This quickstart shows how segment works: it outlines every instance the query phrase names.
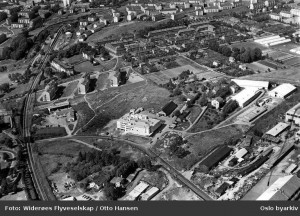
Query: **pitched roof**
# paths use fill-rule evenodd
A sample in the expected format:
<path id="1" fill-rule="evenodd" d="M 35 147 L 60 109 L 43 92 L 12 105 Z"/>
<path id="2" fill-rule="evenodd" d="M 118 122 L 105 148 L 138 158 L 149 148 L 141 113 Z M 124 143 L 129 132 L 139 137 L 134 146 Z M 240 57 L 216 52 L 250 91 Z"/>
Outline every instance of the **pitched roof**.
<path id="1" fill-rule="evenodd" d="M 171 101 L 165 105 L 162 109 L 162 110 L 167 116 L 171 114 L 177 107 L 178 105 L 172 101 Z"/>

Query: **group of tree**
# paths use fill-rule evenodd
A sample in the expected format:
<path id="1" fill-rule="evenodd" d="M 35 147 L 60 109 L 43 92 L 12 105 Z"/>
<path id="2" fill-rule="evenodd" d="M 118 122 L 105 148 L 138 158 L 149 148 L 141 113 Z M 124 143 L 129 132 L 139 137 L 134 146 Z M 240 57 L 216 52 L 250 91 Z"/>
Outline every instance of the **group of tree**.
<path id="1" fill-rule="evenodd" d="M 113 165 L 114 169 L 108 174 L 112 177 L 115 176 L 121 176 L 125 178 L 130 174 L 134 172 L 138 167 L 149 169 L 151 169 L 152 165 L 148 158 L 142 158 L 136 162 L 131 160 L 127 157 L 123 157 L 119 155 L 120 152 L 115 149 L 108 151 L 82 152 L 81 150 L 76 161 L 72 163 L 68 163 L 65 167 L 65 171 L 69 173 L 78 181 L 80 181 L 92 174 L 101 171 L 103 167 Z"/>
<path id="2" fill-rule="evenodd" d="M 125 189 L 122 187 L 115 187 L 115 185 L 110 183 L 106 183 L 104 186 L 103 191 L 105 195 L 108 200 L 116 200 L 121 197 L 125 195 Z"/>
<path id="3" fill-rule="evenodd" d="M 169 142 L 169 150 L 171 155 L 174 155 L 179 158 L 183 158 L 189 154 L 191 153 L 183 148 L 182 149 L 182 145 L 186 143 L 181 136 L 177 135 L 171 138 Z"/>
<path id="4" fill-rule="evenodd" d="M 4 83 L 0 85 L 0 92 L 8 93 L 10 91 L 10 87 L 8 83 Z"/>
<path id="5" fill-rule="evenodd" d="M 20 83 L 27 83 L 31 77 L 32 75 L 31 70 L 27 68 L 24 73 L 25 74 L 17 73 L 12 73 L 8 75 L 9 79 L 13 82 Z"/>
<path id="6" fill-rule="evenodd" d="M 0 45 L 2 43 L 7 39 L 6 34 L 4 34 L 4 33 L 0 35 Z"/>
<path id="7" fill-rule="evenodd" d="M 0 66 L 0 72 L 6 72 L 7 70 L 7 66 Z"/>
<path id="8" fill-rule="evenodd" d="M 247 47 L 248 48 L 243 47 L 239 48 L 235 47 L 232 48 L 233 54 L 232 52 L 232 57 L 234 57 L 236 61 L 240 61 L 244 63 L 250 63 L 254 61 L 256 61 L 262 59 L 262 53 L 261 49 L 256 47 L 257 48 L 253 48 Z"/>
<path id="9" fill-rule="evenodd" d="M 3 12 L 0 12 L 0 22 L 6 19 L 7 17 L 7 13 Z"/>
<path id="10" fill-rule="evenodd" d="M 9 47 L 4 47 L 3 50 L 2 55 L 2 59 L 10 59 L 19 60 L 25 57 L 30 48 L 33 46 L 34 42 L 28 36 L 28 32 L 26 31 L 23 32 L 18 35 L 18 36 L 13 39 Z"/>
<path id="11" fill-rule="evenodd" d="M 236 100 L 231 100 L 225 104 L 222 111 L 223 116 L 225 117 L 229 115 L 231 113 L 236 109 L 239 107 L 239 106 Z"/>

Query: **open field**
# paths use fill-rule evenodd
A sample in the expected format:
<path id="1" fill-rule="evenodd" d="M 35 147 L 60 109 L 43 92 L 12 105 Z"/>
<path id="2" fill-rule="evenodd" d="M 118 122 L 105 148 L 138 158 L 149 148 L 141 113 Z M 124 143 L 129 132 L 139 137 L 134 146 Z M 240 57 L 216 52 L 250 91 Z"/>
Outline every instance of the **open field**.
<path id="1" fill-rule="evenodd" d="M 289 43 L 281 44 L 273 46 L 271 47 L 277 51 L 281 51 L 285 52 L 298 56 L 300 56 L 300 55 L 289 51 L 292 49 L 297 48 L 300 46 L 294 43 L 290 42 Z"/>
<path id="2" fill-rule="evenodd" d="M 206 131 L 202 133 L 195 134 L 188 137 L 187 138 L 188 142 L 192 144 L 190 148 L 192 152 L 196 154 L 201 158 L 203 157 L 211 151 L 216 147 L 224 144 L 225 141 L 230 138 L 234 136 L 242 136 L 242 132 L 245 128 L 243 126 L 235 125 L 230 125 L 232 126 L 227 126 L 219 129 L 209 130 L 211 131 Z"/>
<path id="3" fill-rule="evenodd" d="M 227 140 L 233 137 L 242 136 L 242 131 L 245 130 L 244 126 L 234 125 L 230 125 L 232 126 L 228 126 L 218 129 L 213 129 L 208 131 L 204 131 L 196 134 L 188 134 L 190 135 L 183 138 L 188 142 L 180 146 L 189 153 L 180 158 L 174 155 L 172 156 L 168 144 L 170 140 L 174 135 L 175 132 L 171 133 L 171 132 L 164 134 L 164 137 L 160 140 L 153 146 L 153 150 L 157 153 L 163 158 L 170 164 L 175 167 L 178 171 L 188 170 L 194 165 L 202 159 L 216 147 L 224 144 L 226 140 Z"/>
<path id="4" fill-rule="evenodd" d="M 83 127 L 90 119 L 94 117 L 94 111 L 92 110 L 91 109 L 86 102 L 82 102 L 76 105 L 72 105 L 72 108 L 77 112 L 78 118 L 78 122 L 75 129 L 74 130 L 75 132 L 79 129 Z"/>
<path id="5" fill-rule="evenodd" d="M 129 24 L 124 25 L 120 24 L 123 26 L 117 25 L 112 25 L 99 31 L 87 38 L 87 42 L 94 41 L 99 41 L 111 36 L 116 36 L 120 37 L 122 34 L 129 33 L 134 33 L 134 31 L 138 31 L 146 27 L 155 26 L 156 24 L 156 22 L 142 22 L 134 21 Z"/>
<path id="6" fill-rule="evenodd" d="M 130 109 L 134 108 L 143 107 L 146 111 L 151 109 L 156 112 L 160 110 L 167 102 L 169 99 L 169 93 L 166 89 L 160 88 L 154 85 L 150 84 L 145 84 L 145 82 L 140 82 L 132 84 L 123 86 L 116 88 L 110 88 L 104 91 L 100 95 L 99 93 L 88 95 L 87 99 L 93 108 L 96 112 L 96 117 L 82 130 L 86 133 L 93 133 L 97 132 L 107 125 L 111 120 L 118 119 L 130 110 Z"/>
<path id="7" fill-rule="evenodd" d="M 246 64 L 247 68 L 249 68 L 253 70 L 254 72 L 258 72 L 262 73 L 264 72 L 268 72 L 269 68 L 272 71 L 276 69 L 267 66 L 258 62 L 251 62 L 253 63 L 248 63 Z"/>
<path id="8" fill-rule="evenodd" d="M 291 66 L 298 67 L 300 64 L 300 57 L 294 57 L 287 59 L 283 60 L 284 64 Z"/>
<path id="9" fill-rule="evenodd" d="M 207 69 L 207 68 L 196 63 L 188 58 L 182 57 L 183 56 L 178 56 L 176 59 L 176 61 L 179 65 L 184 66 L 190 66 L 196 69 L 197 71 L 197 73 L 201 73 L 209 71 Z"/>
<path id="10" fill-rule="evenodd" d="M 263 50 L 267 50 L 269 48 L 253 41 L 247 41 L 249 42 L 244 42 L 233 44 L 232 43 L 231 47 L 243 48 L 242 47 L 248 48 L 246 47 L 253 48 L 260 48 L 263 52 Z"/>
<path id="11" fill-rule="evenodd" d="M 210 109 L 207 109 L 203 116 L 198 120 L 198 122 L 188 131 L 193 133 L 195 132 L 198 132 L 210 129 L 216 125 L 221 122 L 222 119 L 219 113 L 214 109 L 208 108 Z"/>
<path id="12" fill-rule="evenodd" d="M 280 83 L 284 83 L 289 82 L 292 84 L 300 85 L 300 76 L 299 69 L 297 68 L 289 68 L 287 69 L 280 69 L 272 71 L 268 73 L 264 73 L 251 75 L 243 77 L 243 78 L 252 80 L 271 81 L 275 81 Z"/>
<path id="13" fill-rule="evenodd" d="M 169 191 L 164 195 L 163 200 L 182 200 L 197 201 L 201 200 L 194 192 L 189 189 L 181 187 L 177 187 Z"/>

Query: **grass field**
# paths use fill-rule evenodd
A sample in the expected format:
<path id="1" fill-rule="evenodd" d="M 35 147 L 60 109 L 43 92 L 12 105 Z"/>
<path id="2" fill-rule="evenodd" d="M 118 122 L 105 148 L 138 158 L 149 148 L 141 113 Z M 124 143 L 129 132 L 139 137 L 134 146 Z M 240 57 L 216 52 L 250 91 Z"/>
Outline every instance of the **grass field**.
<path id="1" fill-rule="evenodd" d="M 142 107 L 146 110 L 152 109 L 156 112 L 160 110 L 163 106 L 169 99 L 169 93 L 166 89 L 160 88 L 154 85 L 143 82 L 138 82 L 140 83 L 136 83 L 115 88 L 111 88 L 102 92 L 101 95 L 99 92 L 87 96 L 87 99 L 90 103 L 94 110 L 96 110 L 96 116 L 84 129 L 84 133 L 97 133 L 107 125 L 111 120 L 119 118 L 129 111 L 130 109 L 135 108 Z"/>
<path id="2" fill-rule="evenodd" d="M 96 84 L 96 89 L 103 90 L 106 88 L 107 88 L 108 83 L 109 85 L 108 81 L 109 73 L 101 73 L 98 78 Z"/>
<path id="3" fill-rule="evenodd" d="M 95 113 L 90 108 L 86 102 L 82 102 L 76 105 L 72 105 L 73 108 L 77 113 L 79 117 L 78 120 L 78 122 L 74 131 L 75 132 L 79 129 L 83 127 L 90 119 L 94 117 Z"/>
<path id="4" fill-rule="evenodd" d="M 105 28 L 94 34 L 87 38 L 87 42 L 93 41 L 97 41 L 102 40 L 107 37 L 114 36 L 120 37 L 122 34 L 129 33 L 134 33 L 134 31 L 138 31 L 146 27 L 154 26 L 158 23 L 154 22 L 142 22 L 134 21 L 126 25 L 122 24 L 121 25 L 123 26 L 117 25 L 113 25 Z"/>
<path id="5" fill-rule="evenodd" d="M 248 63 L 246 64 L 247 68 L 249 68 L 253 70 L 255 72 L 259 72 L 257 71 L 261 72 L 259 73 L 268 72 L 268 69 L 272 70 L 270 71 L 276 70 L 272 68 L 258 62 L 251 62 L 253 63 Z"/>
<path id="6" fill-rule="evenodd" d="M 280 69 L 272 71 L 273 72 L 258 74 L 257 76 L 256 74 L 244 77 L 246 79 L 254 80 L 269 81 L 275 81 L 281 83 L 289 82 L 293 84 L 299 85 L 300 83 L 300 76 L 299 69 L 297 68 L 290 68 L 286 69 Z"/>
<path id="7" fill-rule="evenodd" d="M 300 62 L 300 57 L 295 57 L 291 58 L 288 59 L 284 60 L 283 59 L 284 64 L 286 64 L 290 66 L 299 66 Z"/>

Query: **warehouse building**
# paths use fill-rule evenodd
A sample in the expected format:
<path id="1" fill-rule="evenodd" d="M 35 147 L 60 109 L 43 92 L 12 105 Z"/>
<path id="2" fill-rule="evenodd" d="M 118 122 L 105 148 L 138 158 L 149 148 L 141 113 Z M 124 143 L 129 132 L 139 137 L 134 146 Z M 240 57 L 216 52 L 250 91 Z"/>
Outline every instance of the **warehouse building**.
<path id="1" fill-rule="evenodd" d="M 299 103 L 286 112 L 285 119 L 286 122 L 292 122 L 297 125 L 300 125 L 300 103 Z"/>
<path id="2" fill-rule="evenodd" d="M 277 87 L 269 92 L 269 95 L 273 97 L 282 98 L 284 99 L 285 98 L 292 94 L 292 93 L 296 91 L 297 88 L 294 86 L 288 83 L 284 83 L 286 84 L 282 84 Z"/>
<path id="3" fill-rule="evenodd" d="M 276 137 L 282 133 L 289 128 L 290 128 L 290 125 L 286 123 L 281 122 L 279 123 L 271 129 L 265 133 L 268 135 L 272 135 L 270 136 Z"/>
<path id="4" fill-rule="evenodd" d="M 141 181 L 128 195 L 124 200 L 135 200 L 150 186 L 146 183 Z"/>
<path id="5" fill-rule="evenodd" d="M 295 200 L 299 196 L 300 188 L 300 179 L 293 175 L 289 175 L 280 178 L 273 183 L 262 195 L 257 198 L 257 200 L 263 201 L 264 200 L 280 200 L 284 201 L 291 200 Z"/>
<path id="6" fill-rule="evenodd" d="M 239 120 L 245 120 L 249 122 L 251 122 L 258 118 L 260 116 L 267 111 L 267 108 L 265 107 L 260 107 L 254 106 L 250 108 L 240 115 L 238 117 Z"/>
<path id="7" fill-rule="evenodd" d="M 167 103 L 158 114 L 160 116 L 169 116 L 178 106 L 177 104 L 172 101 L 171 101 Z"/>
<path id="8" fill-rule="evenodd" d="M 234 96 L 233 95 L 232 99 L 237 101 L 240 107 L 244 107 L 248 105 L 256 99 L 261 93 L 258 88 L 246 88 Z"/>
<path id="9" fill-rule="evenodd" d="M 232 151 L 232 149 L 227 146 L 221 146 L 206 158 L 199 164 L 199 169 L 200 169 L 205 172 L 207 172 L 211 170 L 213 168 L 218 165 L 218 163 L 225 159 L 225 158 L 229 156 Z"/>
<path id="10" fill-rule="evenodd" d="M 243 88 L 247 88 L 251 87 L 268 89 L 269 87 L 269 82 L 265 81 L 258 81 L 248 80 L 232 79 L 233 83 L 234 82 L 239 86 Z"/>
<path id="11" fill-rule="evenodd" d="M 141 195 L 141 200 L 147 201 L 152 199 L 157 193 L 158 195 L 159 189 L 160 188 L 154 187 L 151 188 Z"/>

